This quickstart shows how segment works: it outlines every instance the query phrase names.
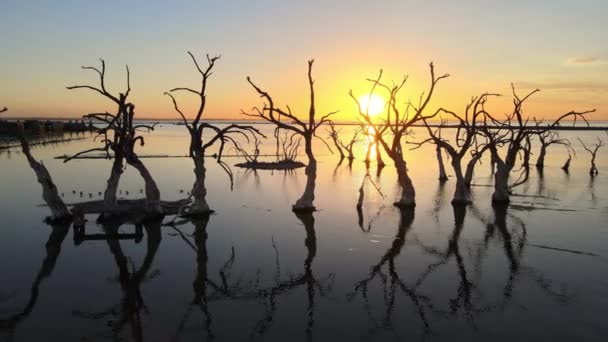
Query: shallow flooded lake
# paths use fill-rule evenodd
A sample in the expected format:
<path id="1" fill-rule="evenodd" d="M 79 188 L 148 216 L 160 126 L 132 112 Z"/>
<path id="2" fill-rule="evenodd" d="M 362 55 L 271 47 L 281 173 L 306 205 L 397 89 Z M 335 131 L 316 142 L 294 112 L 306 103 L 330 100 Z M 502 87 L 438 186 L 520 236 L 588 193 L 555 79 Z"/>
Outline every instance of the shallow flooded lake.
<path id="1" fill-rule="evenodd" d="M 306 179 L 303 168 L 295 171 L 249 171 L 234 167 L 234 189 L 230 188 L 228 177 L 212 158 L 208 158 L 208 202 L 216 213 L 206 220 L 187 221 L 166 216 L 163 221 L 121 225 L 97 224 L 94 216 L 87 216 L 85 237 L 75 234 L 69 225 L 51 227 L 42 221 L 50 213 L 41 198 L 42 190 L 24 156 L 16 148 L 0 153 L 0 275 L 0 341 L 87 341 L 110 340 L 141 341 L 247 341 L 347 341 L 461 340 L 490 341 L 605 341 L 608 334 L 605 312 L 608 302 L 608 153 L 600 150 L 598 160 L 599 176 L 589 177 L 589 157 L 575 138 L 590 142 L 606 133 L 601 132 L 559 132 L 562 137 L 571 139 L 577 152 L 568 175 L 560 169 L 568 154 L 562 146 L 551 146 L 541 175 L 533 166 L 529 181 L 514 190 L 511 207 L 507 210 L 491 208 L 492 176 L 488 160 L 477 167 L 473 186 L 474 204 L 463 210 L 455 210 L 450 203 L 455 182 L 452 178 L 440 186 L 433 145 L 407 152 L 406 159 L 416 190 L 417 207 L 412 210 L 400 210 L 392 205 L 399 192 L 394 169 L 386 156 L 387 166 L 378 173 L 373 161 L 369 172 L 373 182 L 365 182 L 365 197 L 360 214 L 355 207 L 366 168 L 362 161 L 366 144 L 360 142 L 353 166 L 333 155 L 319 142 L 315 147 L 319 162 L 315 204 L 318 210 L 311 215 L 295 215 L 290 207 L 302 193 Z M 46 165 L 67 204 L 101 199 L 112 162 L 102 159 L 80 159 L 66 163 L 53 157 L 94 147 L 99 143 L 88 139 L 61 144 L 32 146 L 32 155 Z M 194 180 L 192 161 L 188 158 L 142 158 L 158 184 L 163 201 L 186 198 Z M 185 128 L 166 124 L 146 136 L 146 145 L 136 151 L 142 155 L 186 155 L 188 142 Z M 120 182 L 120 198 L 142 198 L 143 181 L 129 166 Z M 268 139 L 262 147 L 264 153 L 273 153 L 274 142 Z M 225 161 L 232 165 L 243 159 L 226 156 Z M 258 125 L 270 137 L 273 127 Z M 446 160 L 448 175 L 454 174 Z"/>

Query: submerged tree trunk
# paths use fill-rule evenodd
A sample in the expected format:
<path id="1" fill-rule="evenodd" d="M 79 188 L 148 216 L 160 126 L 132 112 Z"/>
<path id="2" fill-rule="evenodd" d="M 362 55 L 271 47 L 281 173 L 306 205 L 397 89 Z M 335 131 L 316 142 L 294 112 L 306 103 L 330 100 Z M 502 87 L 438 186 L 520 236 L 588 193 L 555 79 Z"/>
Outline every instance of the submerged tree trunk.
<path id="1" fill-rule="evenodd" d="M 150 213 L 154 214 L 158 214 L 162 213 L 160 202 L 160 192 L 156 183 L 146 167 L 136 155 L 133 153 L 129 155 L 128 154 L 126 159 L 128 164 L 135 168 L 139 172 L 145 183 L 145 190 L 147 205 L 147 209 Z"/>
<path id="2" fill-rule="evenodd" d="M 462 173 L 461 160 L 459 157 L 454 158 L 453 156 L 452 161 L 452 165 L 455 173 L 456 181 L 454 196 L 452 200 L 452 204 L 467 204 L 471 203 L 470 182 L 468 185 L 466 178 Z M 469 165 L 467 165 L 467 174 L 469 171 Z M 471 175 L 472 173 L 472 166 L 471 168 Z"/>
<path id="3" fill-rule="evenodd" d="M 444 182 L 448 180 L 447 174 L 446 173 L 442 155 L 441 148 L 439 145 L 436 145 L 436 156 L 438 161 L 439 175 L 439 181 Z"/>
<path id="4" fill-rule="evenodd" d="M 52 179 L 50 174 L 44 165 L 34 159 L 30 152 L 29 146 L 25 138 L 22 135 L 21 140 L 22 150 L 26 157 L 30 166 L 35 173 L 38 181 L 41 185 L 43 189 L 43 199 L 51 211 L 51 216 L 47 218 L 47 221 L 53 222 L 71 219 L 72 216 L 70 212 L 59 195 L 57 188 Z"/>
<path id="5" fill-rule="evenodd" d="M 206 196 L 207 192 L 205 184 L 206 175 L 206 171 L 204 163 L 204 157 L 202 153 L 197 153 L 192 157 L 195 165 L 194 171 L 195 175 L 195 181 L 193 185 L 191 193 L 194 199 L 193 203 L 190 207 L 189 215 L 207 215 L 212 212 L 206 200 Z"/>
<path id="6" fill-rule="evenodd" d="M 466 171 L 465 169 L 464 181 L 466 186 L 469 187 L 471 186 L 473 177 L 474 175 L 474 170 L 476 163 L 480 160 L 482 155 L 481 154 L 477 154 L 471 158 L 467 164 Z"/>
<path id="7" fill-rule="evenodd" d="M 398 177 L 398 181 L 400 186 L 402 190 L 401 197 L 394 205 L 400 207 L 404 208 L 409 207 L 413 207 L 416 205 L 415 200 L 415 190 L 412 182 L 407 170 L 407 165 L 401 154 L 398 154 L 393 158 Z"/>
<path id="8" fill-rule="evenodd" d="M 538 159 L 537 158 L 536 167 L 539 169 L 543 169 L 544 167 L 544 162 L 546 155 L 547 145 L 541 145 L 541 146 Z"/>
<path id="9" fill-rule="evenodd" d="M 508 182 L 509 178 L 510 171 L 510 167 L 508 165 L 498 158 L 496 158 L 496 170 L 495 177 L 494 192 L 492 196 L 492 201 L 496 203 L 510 203 L 510 194 Z"/>
<path id="10" fill-rule="evenodd" d="M 571 156 L 570 154 L 568 158 L 562 167 L 562 171 L 563 169 L 567 174 L 569 171 L 569 169 L 571 161 Z"/>
<path id="11" fill-rule="evenodd" d="M 385 166 L 386 165 L 383 160 L 380 151 L 379 144 L 380 146 L 379 142 L 376 141 L 375 145 L 375 149 L 377 164 L 378 167 L 381 168 Z"/>
<path id="12" fill-rule="evenodd" d="M 113 165 L 111 170 L 111 174 L 107 181 L 107 185 L 104 194 L 104 204 L 109 208 L 115 207 L 117 204 L 117 195 L 118 187 L 121 176 L 123 172 L 123 163 L 124 159 L 121 153 L 115 153 L 114 158 Z"/>
<path id="13" fill-rule="evenodd" d="M 310 134 L 305 136 L 305 148 L 306 154 L 308 158 L 308 163 L 305 169 L 305 173 L 307 178 L 305 189 L 303 194 L 296 202 L 292 207 L 292 211 L 300 212 L 315 211 L 314 203 L 315 195 L 315 190 L 317 166 L 317 162 L 313 154 L 312 147 L 312 134 Z"/>

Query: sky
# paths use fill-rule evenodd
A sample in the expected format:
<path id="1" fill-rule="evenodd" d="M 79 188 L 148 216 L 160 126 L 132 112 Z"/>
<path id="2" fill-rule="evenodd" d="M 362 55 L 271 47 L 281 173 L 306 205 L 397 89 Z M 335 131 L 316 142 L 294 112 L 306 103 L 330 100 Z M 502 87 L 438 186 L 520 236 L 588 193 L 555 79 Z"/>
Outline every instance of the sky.
<path id="1" fill-rule="evenodd" d="M 522 95 L 537 87 L 542 90 L 529 101 L 526 114 L 541 119 L 548 119 L 571 110 L 598 109 L 589 119 L 608 120 L 608 0 L 505 0 L 384 0 L 282 1 L 278 0 L 162 1 L 0 0 L 0 107 L 9 107 L 6 117 L 77 117 L 90 112 L 112 111 L 111 103 L 97 94 L 84 90 L 66 90 L 66 86 L 78 84 L 96 85 L 98 81 L 94 72 L 83 70 L 79 66 L 99 66 L 99 58 L 105 59 L 107 66 L 107 85 L 114 93 L 125 89 L 125 64 L 131 69 L 132 99 L 139 118 L 176 118 L 171 102 L 163 93 L 169 89 L 181 86 L 197 87 L 201 80 L 186 52 L 191 51 L 202 59 L 206 53 L 221 55 L 209 84 L 206 117 L 210 119 L 244 119 L 240 112 L 261 105 L 261 100 L 245 80 L 247 75 L 272 95 L 277 105 L 289 104 L 295 113 L 307 114 L 307 60 L 313 58 L 318 113 L 340 110 L 336 120 L 356 120 L 356 106 L 347 93 L 363 94 L 370 88 L 366 78 L 375 77 L 382 67 L 387 82 L 398 81 L 405 75 L 410 75 L 401 101 L 416 100 L 429 86 L 428 62 L 434 61 L 437 74 L 449 73 L 450 77 L 438 85 L 430 109 L 442 106 L 460 113 L 471 97 L 487 91 L 505 95 L 489 103 L 489 109 L 499 114 L 510 112 L 512 106 L 511 81 Z M 186 113 L 194 113 L 197 99 L 183 95 L 179 100 Z"/>

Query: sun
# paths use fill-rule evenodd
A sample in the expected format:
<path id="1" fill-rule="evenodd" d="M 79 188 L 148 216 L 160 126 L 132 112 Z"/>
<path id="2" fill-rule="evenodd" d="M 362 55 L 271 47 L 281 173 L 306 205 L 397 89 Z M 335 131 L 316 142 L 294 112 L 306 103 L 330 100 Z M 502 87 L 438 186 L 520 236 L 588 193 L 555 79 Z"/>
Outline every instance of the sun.
<path id="1" fill-rule="evenodd" d="M 385 104 L 385 100 L 381 96 L 374 94 L 367 94 L 359 97 L 359 102 L 361 106 L 361 110 L 365 113 L 369 114 L 371 116 L 376 116 L 380 114 L 384 110 Z"/>

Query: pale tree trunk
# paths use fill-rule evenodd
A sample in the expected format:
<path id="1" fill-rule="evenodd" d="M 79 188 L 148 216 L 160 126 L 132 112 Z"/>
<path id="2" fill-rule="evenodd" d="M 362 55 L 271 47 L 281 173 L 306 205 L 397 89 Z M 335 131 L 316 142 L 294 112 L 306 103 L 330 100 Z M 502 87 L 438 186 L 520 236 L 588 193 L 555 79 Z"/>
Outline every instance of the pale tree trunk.
<path id="1" fill-rule="evenodd" d="M 212 212 L 206 200 L 207 191 L 205 184 L 206 175 L 206 171 L 204 163 L 204 157 L 202 152 L 194 154 L 193 159 L 195 166 L 194 170 L 195 176 L 195 181 L 193 185 L 191 193 L 194 199 L 194 201 L 190 208 L 189 215 L 207 215 Z"/>
<path id="2" fill-rule="evenodd" d="M 546 155 L 547 145 L 541 145 L 541 146 L 538 159 L 537 158 L 536 167 L 539 169 L 543 169 L 544 167 L 544 162 Z"/>
<path id="3" fill-rule="evenodd" d="M 104 204 L 107 208 L 111 208 L 117 206 L 117 195 L 118 187 L 121 176 L 123 172 L 123 161 L 124 159 L 122 155 L 115 153 L 114 158 L 113 165 L 111 170 L 111 174 L 107 181 L 107 186 L 104 193 Z"/>
<path id="4" fill-rule="evenodd" d="M 492 201 L 496 203 L 510 203 L 510 193 L 508 183 L 509 178 L 510 170 L 509 166 L 504 162 L 498 158 L 495 158 L 496 162 L 496 166 L 495 181 L 494 187 L 495 189 L 492 197 Z"/>
<path id="5" fill-rule="evenodd" d="M 470 188 L 467 184 L 465 178 L 462 173 L 461 161 L 460 157 L 452 157 L 452 165 L 455 173 L 456 181 L 454 196 L 452 200 L 452 204 L 468 204 L 472 203 L 471 198 Z"/>
<path id="6" fill-rule="evenodd" d="M 441 148 L 439 145 L 436 145 L 436 156 L 438 161 L 439 175 L 439 181 L 444 182 L 448 180 L 447 174 L 446 173 L 442 155 Z"/>
<path id="7" fill-rule="evenodd" d="M 398 177 L 398 181 L 402 191 L 400 199 L 393 205 L 404 208 L 409 207 L 413 207 L 416 205 L 415 200 L 415 190 L 412 182 L 408 174 L 407 165 L 401 154 L 398 154 L 393 158 Z"/>
<path id="8" fill-rule="evenodd" d="M 126 156 L 127 163 L 133 167 L 139 172 L 145 183 L 146 205 L 149 212 L 154 214 L 158 214 L 162 213 L 160 202 L 160 192 L 156 183 L 146 167 L 133 152 L 132 154 Z"/>
<path id="9" fill-rule="evenodd" d="M 36 161 L 31 154 L 28 144 L 24 137 L 21 138 L 22 150 L 26 156 L 30 166 L 37 176 L 38 183 L 40 183 L 43 189 L 43 199 L 48 206 L 51 212 L 51 216 L 47 218 L 47 221 L 53 222 L 71 219 L 72 215 L 58 193 L 58 190 L 45 166 L 40 162 Z"/>
<path id="10" fill-rule="evenodd" d="M 307 177 L 307 180 L 304 193 L 302 195 L 296 202 L 292 207 L 293 211 L 299 211 L 303 212 L 316 210 L 313 203 L 315 198 L 316 170 L 317 172 L 317 162 L 313 154 L 312 147 L 312 135 L 306 135 L 305 138 L 305 145 L 306 154 L 308 158 L 308 163 L 305 169 L 305 173 Z"/>

